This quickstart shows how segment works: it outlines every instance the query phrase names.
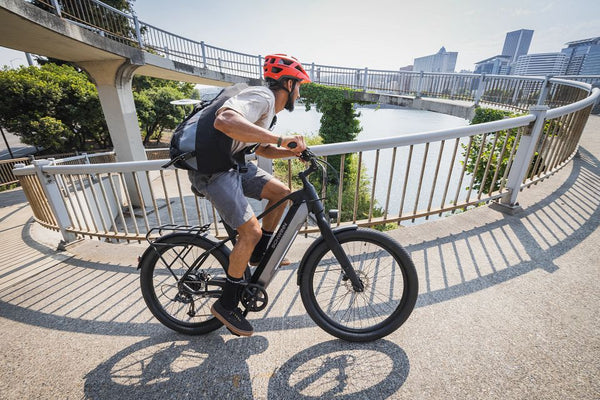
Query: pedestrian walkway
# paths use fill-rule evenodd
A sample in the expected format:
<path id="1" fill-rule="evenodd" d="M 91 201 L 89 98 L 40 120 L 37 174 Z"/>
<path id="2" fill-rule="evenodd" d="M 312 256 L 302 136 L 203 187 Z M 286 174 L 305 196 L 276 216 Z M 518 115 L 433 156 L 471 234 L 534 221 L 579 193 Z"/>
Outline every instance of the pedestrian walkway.
<path id="1" fill-rule="evenodd" d="M 375 343 L 355 344 L 338 341 L 315 326 L 302 307 L 295 282 L 295 264 L 282 268 L 268 291 L 272 301 L 262 313 L 250 316 L 256 332 L 251 338 L 236 338 L 223 329 L 201 337 L 188 337 L 172 332 L 155 321 L 142 302 L 135 265 L 144 244 L 116 245 L 88 239 L 69 246 L 66 252 L 54 251 L 60 236 L 34 224 L 21 190 L 0 193 L 0 340 L 0 399 L 46 398 L 77 399 L 179 399 L 183 398 L 288 399 L 318 398 L 497 399 L 600 399 L 600 247 L 600 116 L 591 116 L 585 131 L 578 157 L 556 175 L 520 194 L 523 211 L 515 215 L 504 214 L 493 207 L 483 207 L 439 220 L 389 232 L 407 248 L 417 265 L 421 291 L 415 312 L 397 332 Z M 292 249 L 291 260 L 299 260 L 311 239 L 300 237 Z"/>

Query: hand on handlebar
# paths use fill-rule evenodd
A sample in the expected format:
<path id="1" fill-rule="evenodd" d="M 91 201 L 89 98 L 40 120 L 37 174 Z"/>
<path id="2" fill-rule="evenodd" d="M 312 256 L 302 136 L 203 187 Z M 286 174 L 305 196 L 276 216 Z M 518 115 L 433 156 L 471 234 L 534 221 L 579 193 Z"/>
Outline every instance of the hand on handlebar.
<path id="1" fill-rule="evenodd" d="M 282 146 L 288 149 L 292 152 L 297 156 L 300 156 L 305 149 L 307 148 L 303 136 L 297 135 L 291 136 L 283 136 L 281 142 Z"/>

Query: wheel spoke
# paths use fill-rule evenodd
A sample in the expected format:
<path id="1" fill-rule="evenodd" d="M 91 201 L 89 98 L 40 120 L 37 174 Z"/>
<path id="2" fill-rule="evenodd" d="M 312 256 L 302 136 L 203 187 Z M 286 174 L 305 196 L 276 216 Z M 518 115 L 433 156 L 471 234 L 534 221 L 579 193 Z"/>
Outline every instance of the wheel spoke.
<path id="1" fill-rule="evenodd" d="M 382 238 L 386 236 L 369 230 L 360 230 L 340 233 L 340 243 L 359 279 L 363 282 L 364 291 L 356 293 L 349 279 L 343 279 L 343 271 L 336 258 L 329 249 L 323 248 L 311 266 L 306 267 L 311 270 L 308 283 L 303 283 L 303 301 L 312 303 L 317 313 L 311 311 L 312 307 L 306 307 L 313 318 L 322 327 L 339 337 L 354 339 L 356 335 L 380 337 L 396 329 L 411 312 L 416 300 L 416 291 L 412 294 L 409 302 L 405 290 L 408 268 L 412 269 L 411 274 L 416 283 L 416 274 L 410 258 L 392 241 Z M 379 329 L 385 333 L 379 334 Z"/>

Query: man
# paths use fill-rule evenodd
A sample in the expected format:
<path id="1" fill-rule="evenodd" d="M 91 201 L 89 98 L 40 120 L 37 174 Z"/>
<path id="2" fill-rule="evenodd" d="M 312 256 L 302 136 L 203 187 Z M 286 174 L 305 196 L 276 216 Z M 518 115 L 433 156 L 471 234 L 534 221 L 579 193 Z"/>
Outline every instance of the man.
<path id="1" fill-rule="evenodd" d="M 225 222 L 238 231 L 239 236 L 230 255 L 227 279 L 222 295 L 211 308 L 211 313 L 234 333 L 243 336 L 252 336 L 253 329 L 238 307 L 241 280 L 249 262 L 257 263 L 263 255 L 285 209 L 283 204 L 263 218 L 262 229 L 245 196 L 260 199 L 268 199 L 268 208 L 291 192 L 282 182 L 249 162 L 244 170 L 240 168 L 208 175 L 190 172 L 190 179 L 194 188 L 211 201 Z M 256 155 L 273 159 L 300 155 L 306 148 L 303 136 L 279 136 L 270 131 L 276 119 L 275 115 L 284 109 L 292 111 L 302 83 L 310 82 L 310 78 L 302 66 L 295 58 L 280 54 L 265 56 L 264 75 L 268 87 L 249 87 L 228 100 L 217 111 L 213 128 L 232 139 L 231 152 L 226 157 L 239 159 L 238 155 L 250 146 L 258 144 Z M 287 147 L 291 143 L 297 143 L 293 151 Z"/>

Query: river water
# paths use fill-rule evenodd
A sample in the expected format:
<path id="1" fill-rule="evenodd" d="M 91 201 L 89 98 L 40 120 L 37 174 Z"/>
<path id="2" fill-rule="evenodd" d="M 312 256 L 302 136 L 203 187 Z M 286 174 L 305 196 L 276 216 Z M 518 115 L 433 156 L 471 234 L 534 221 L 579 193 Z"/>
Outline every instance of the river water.
<path id="1" fill-rule="evenodd" d="M 357 140 L 373 139 L 468 126 L 469 120 L 443 114 L 400 107 L 386 107 L 377 109 L 372 107 L 359 107 L 361 124 L 363 131 L 358 135 Z M 423 210 L 430 206 L 428 199 L 432 198 L 432 208 L 439 207 L 443 201 L 443 193 L 448 171 L 460 170 L 459 157 L 456 158 L 454 168 L 451 164 L 451 149 L 454 145 L 447 144 L 441 156 L 440 176 L 434 190 L 432 186 L 435 166 L 440 150 L 440 143 L 431 143 L 428 153 L 426 170 L 432 173 L 425 176 L 422 186 L 421 193 L 417 194 L 419 176 L 417 172 L 424 154 L 424 145 L 418 145 L 414 147 L 412 162 L 405 195 L 405 202 L 402 213 L 407 214 L 415 211 L 415 201 L 418 194 L 418 210 Z M 284 134 L 297 133 L 307 136 L 318 135 L 320 114 L 313 109 L 307 112 L 300 103 L 294 112 L 290 113 L 286 111 L 279 113 L 274 132 Z M 388 209 L 390 215 L 397 215 L 400 211 L 404 180 L 404 173 L 408 156 L 408 148 L 398 148 Z M 378 206 L 383 207 L 386 203 L 392 156 L 392 149 L 380 151 L 375 194 Z M 371 182 L 373 182 L 375 161 L 375 151 L 363 153 L 363 165 Z M 458 174 L 454 173 L 450 182 L 458 186 Z M 462 189 L 458 191 L 462 197 L 466 192 Z M 452 198 L 456 195 L 452 193 L 448 198 Z M 435 193 L 430 197 L 432 189 Z"/>
<path id="2" fill-rule="evenodd" d="M 444 114 L 401 107 L 387 107 L 383 108 L 359 107 L 360 115 L 359 119 L 364 130 L 358 136 L 357 140 L 363 140 L 395 136 L 407 134 L 453 128 L 468 125 L 468 120 Z M 278 120 L 274 132 L 283 134 L 296 132 L 305 135 L 317 135 L 320 125 L 319 121 L 321 116 L 314 108 L 306 112 L 302 104 L 298 104 L 295 111 L 291 112 L 283 111 L 278 114 Z"/>

